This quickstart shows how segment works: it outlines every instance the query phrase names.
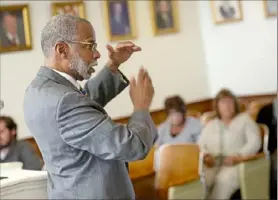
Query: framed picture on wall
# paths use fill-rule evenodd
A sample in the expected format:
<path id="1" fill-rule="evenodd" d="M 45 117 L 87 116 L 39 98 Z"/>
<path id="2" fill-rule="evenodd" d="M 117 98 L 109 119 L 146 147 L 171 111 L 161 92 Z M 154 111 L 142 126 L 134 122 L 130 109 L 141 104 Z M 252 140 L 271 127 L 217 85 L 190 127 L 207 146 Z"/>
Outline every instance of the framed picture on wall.
<path id="1" fill-rule="evenodd" d="M 277 0 L 265 0 L 263 1 L 264 7 L 264 12 L 266 17 L 273 17 L 277 16 Z"/>
<path id="2" fill-rule="evenodd" d="M 29 50 L 32 49 L 32 44 L 31 40 L 32 38 L 31 33 L 29 13 L 29 8 L 28 4 L 23 4 L 25 5 L 16 5 L 0 6 L 0 53 L 8 52 L 17 51 Z"/>
<path id="3" fill-rule="evenodd" d="M 215 24 L 222 24 L 232 22 L 238 22 L 243 20 L 243 15 L 241 1 L 239 0 L 213 0 L 210 2 L 211 4 L 213 19 Z"/>
<path id="4" fill-rule="evenodd" d="M 104 4 L 104 11 L 107 30 L 107 35 L 110 41 L 125 40 L 135 39 L 136 37 L 135 13 L 134 5 L 134 1 L 122 0 L 108 0 L 103 2 Z"/>
<path id="5" fill-rule="evenodd" d="M 84 6 L 84 2 L 82 1 L 72 1 L 70 2 L 60 2 L 52 3 L 52 15 L 67 14 L 74 15 L 72 16 L 77 16 L 82 18 L 86 18 Z"/>
<path id="6" fill-rule="evenodd" d="M 172 33 L 176 33 L 179 31 L 178 12 L 177 5 L 178 1 L 174 0 L 151 0 L 151 12 L 153 31 L 155 35 L 167 34 Z"/>

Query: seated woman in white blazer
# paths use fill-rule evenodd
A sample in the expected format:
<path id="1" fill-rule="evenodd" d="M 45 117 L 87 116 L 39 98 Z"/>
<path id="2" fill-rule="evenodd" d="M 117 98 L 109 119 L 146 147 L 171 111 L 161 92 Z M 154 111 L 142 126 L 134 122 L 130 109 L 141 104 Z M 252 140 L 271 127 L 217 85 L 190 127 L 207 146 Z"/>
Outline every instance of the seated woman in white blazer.
<path id="1" fill-rule="evenodd" d="M 239 188 L 239 180 L 236 165 L 241 160 L 242 156 L 247 156 L 255 154 L 259 151 L 262 141 L 261 139 L 258 125 L 245 113 L 240 113 L 239 105 L 235 96 L 229 90 L 223 89 L 217 95 L 215 99 L 215 110 L 217 114 L 216 118 L 208 123 L 204 128 L 201 134 L 199 141 L 200 149 L 204 152 L 205 172 L 206 185 L 208 186 L 208 199 L 229 199 Z"/>

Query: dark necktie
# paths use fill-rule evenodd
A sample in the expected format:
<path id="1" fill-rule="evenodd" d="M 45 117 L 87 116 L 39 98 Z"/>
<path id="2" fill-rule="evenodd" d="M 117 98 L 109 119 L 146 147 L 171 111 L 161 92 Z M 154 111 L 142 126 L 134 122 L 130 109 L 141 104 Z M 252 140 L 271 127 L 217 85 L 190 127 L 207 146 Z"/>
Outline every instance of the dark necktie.
<path id="1" fill-rule="evenodd" d="M 82 94 L 87 95 L 86 91 L 80 86 L 79 88 L 81 89 L 79 89 Z"/>

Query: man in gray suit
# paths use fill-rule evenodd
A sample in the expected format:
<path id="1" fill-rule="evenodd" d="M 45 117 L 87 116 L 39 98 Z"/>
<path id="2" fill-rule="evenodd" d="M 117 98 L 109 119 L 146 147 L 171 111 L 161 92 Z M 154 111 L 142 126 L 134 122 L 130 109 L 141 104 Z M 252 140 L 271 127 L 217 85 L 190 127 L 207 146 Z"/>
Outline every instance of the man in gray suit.
<path id="1" fill-rule="evenodd" d="M 24 108 L 25 118 L 28 128 L 38 144 L 43 156 L 48 174 L 48 191 L 49 199 L 135 199 L 135 194 L 124 162 L 142 159 L 148 154 L 157 136 L 156 129 L 149 113 L 149 107 L 152 101 L 154 91 L 152 83 L 147 71 L 141 68 L 136 79 L 132 78 L 130 82 L 118 69 L 133 53 L 142 50 L 131 42 L 123 42 L 118 44 L 115 49 L 111 46 L 107 45 L 109 60 L 107 64 L 93 79 L 89 79 L 100 55 L 96 48 L 96 41 L 95 32 L 91 24 L 84 19 L 68 15 L 57 15 L 50 20 L 42 30 L 41 41 L 42 50 L 45 56 L 45 66 L 40 68 L 35 78 L 27 88 L 24 101 Z M 130 84 L 130 96 L 134 107 L 134 111 L 127 125 L 115 124 L 107 114 L 103 107 Z M 82 92 L 77 81 L 88 80 Z"/>

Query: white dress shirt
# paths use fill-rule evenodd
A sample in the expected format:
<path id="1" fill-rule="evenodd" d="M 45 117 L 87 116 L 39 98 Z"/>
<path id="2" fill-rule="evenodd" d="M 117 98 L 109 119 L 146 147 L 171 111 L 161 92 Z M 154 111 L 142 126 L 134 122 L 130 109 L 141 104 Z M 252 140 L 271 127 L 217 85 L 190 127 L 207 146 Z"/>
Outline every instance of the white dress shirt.
<path id="1" fill-rule="evenodd" d="M 9 148 L 7 147 L 0 150 L 0 159 L 3 160 L 4 160 L 9 152 Z"/>
<path id="2" fill-rule="evenodd" d="M 76 79 L 75 79 L 71 76 L 63 72 L 58 71 L 54 69 L 52 70 L 56 72 L 65 78 L 69 81 L 79 90 L 81 89 L 81 87 L 78 83 Z"/>

